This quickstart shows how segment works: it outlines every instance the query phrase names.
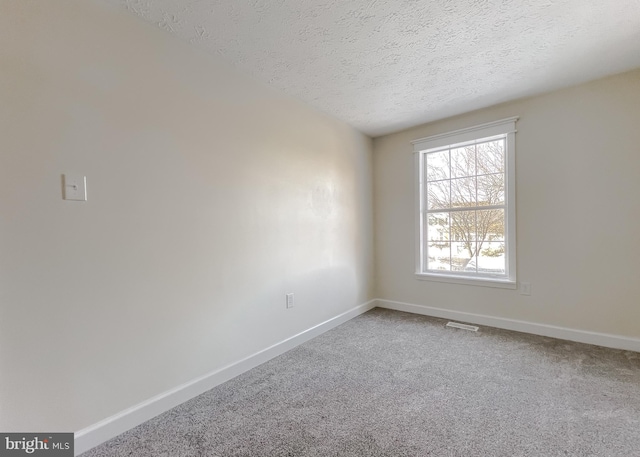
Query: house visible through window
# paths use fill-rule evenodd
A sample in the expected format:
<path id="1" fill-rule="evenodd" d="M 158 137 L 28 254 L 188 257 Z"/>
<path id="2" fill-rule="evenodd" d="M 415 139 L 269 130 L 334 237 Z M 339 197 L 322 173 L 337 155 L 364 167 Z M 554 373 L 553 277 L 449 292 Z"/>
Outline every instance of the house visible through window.
<path id="1" fill-rule="evenodd" d="M 431 279 L 511 287 L 515 287 L 515 150 L 515 118 L 414 141 L 418 197 L 416 274 L 423 279 Z"/>

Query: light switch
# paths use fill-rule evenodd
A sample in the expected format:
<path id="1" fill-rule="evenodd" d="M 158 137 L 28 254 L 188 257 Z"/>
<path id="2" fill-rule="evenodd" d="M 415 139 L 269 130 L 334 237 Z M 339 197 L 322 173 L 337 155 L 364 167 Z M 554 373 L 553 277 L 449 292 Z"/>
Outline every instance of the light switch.
<path id="1" fill-rule="evenodd" d="M 70 175 L 64 174 L 64 200 L 87 201 L 86 182 L 86 176 Z"/>

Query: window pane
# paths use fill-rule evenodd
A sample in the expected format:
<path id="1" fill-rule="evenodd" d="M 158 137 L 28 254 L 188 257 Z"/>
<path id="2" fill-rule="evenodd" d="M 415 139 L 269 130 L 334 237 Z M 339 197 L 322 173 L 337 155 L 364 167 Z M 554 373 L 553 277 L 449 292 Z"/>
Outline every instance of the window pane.
<path id="1" fill-rule="evenodd" d="M 449 213 L 429 213 L 427 216 L 427 234 L 429 242 L 433 242 L 450 241 L 450 232 Z"/>
<path id="2" fill-rule="evenodd" d="M 449 150 L 426 154 L 426 162 L 427 166 L 426 173 L 427 181 L 432 181 L 436 180 L 447 179 L 450 177 L 449 172 Z"/>
<path id="3" fill-rule="evenodd" d="M 451 271 L 450 260 L 450 242 L 429 242 L 427 249 L 427 269 L 432 270 Z"/>
<path id="4" fill-rule="evenodd" d="M 475 240 L 470 242 L 451 242 L 451 271 L 475 271 L 475 266 L 471 261 L 476 248 L 476 244 Z"/>
<path id="5" fill-rule="evenodd" d="M 505 241 L 505 215 L 503 209 L 498 209 L 496 210 L 483 210 L 477 211 L 477 239 L 480 241 L 490 242 L 491 241 Z"/>
<path id="6" fill-rule="evenodd" d="M 512 219 L 506 212 L 515 210 L 515 202 L 510 201 L 506 186 L 512 186 L 514 177 L 507 168 L 507 161 L 513 159 L 514 148 L 513 135 L 515 122 L 515 118 L 492 124 L 490 128 L 479 128 L 475 138 L 466 131 L 462 135 L 452 132 L 449 145 L 442 145 L 440 137 L 429 138 L 416 143 L 428 148 L 434 146 L 439 149 L 423 150 L 417 155 L 420 168 L 418 223 L 422 232 L 419 247 L 420 265 L 428 279 L 427 271 L 445 273 L 447 277 L 467 278 L 482 277 L 487 280 L 499 278 L 512 280 L 515 276 L 515 265 L 511 265 L 506 256 L 513 254 L 511 242 L 506 232 L 506 221 Z M 510 282 L 499 287 L 512 287 Z"/>
<path id="7" fill-rule="evenodd" d="M 445 209 L 450 207 L 450 181 L 446 180 L 447 181 L 439 181 L 431 183 L 427 183 L 427 209 L 431 210 L 434 209 Z"/>
<path id="8" fill-rule="evenodd" d="M 476 206 L 476 177 L 469 177 L 467 178 L 451 179 L 451 207 L 465 207 Z"/>
<path id="9" fill-rule="evenodd" d="M 478 273 L 491 274 L 504 274 L 506 270 L 505 251 L 504 242 L 490 242 L 486 243 L 483 243 L 477 258 L 477 263 Z"/>
<path id="10" fill-rule="evenodd" d="M 490 175 L 479 176 L 477 179 L 477 202 L 478 206 L 500 205 L 504 205 L 505 201 L 504 182 L 504 174 L 488 174 Z"/>
<path id="11" fill-rule="evenodd" d="M 497 140 L 483 143 L 477 145 L 477 160 L 478 174 L 504 173 L 505 167 L 504 139 Z"/>
<path id="12" fill-rule="evenodd" d="M 460 177 L 474 176 L 476 173 L 476 164 L 475 145 L 464 147 L 451 150 L 451 178 Z"/>
<path id="13" fill-rule="evenodd" d="M 451 235 L 452 241 L 468 242 L 476 239 L 476 211 L 457 211 L 455 212 L 451 212 L 450 222 L 451 226 Z"/>

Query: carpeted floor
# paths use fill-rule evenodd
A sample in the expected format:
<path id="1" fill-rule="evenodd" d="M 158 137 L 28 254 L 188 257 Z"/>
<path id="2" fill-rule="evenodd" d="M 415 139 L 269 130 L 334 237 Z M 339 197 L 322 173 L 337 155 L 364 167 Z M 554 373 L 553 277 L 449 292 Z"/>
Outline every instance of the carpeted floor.
<path id="1" fill-rule="evenodd" d="M 378 457 L 421 456 L 538 457 L 571 456 L 640 456 L 640 353 L 615 350 L 484 327 L 477 333 L 444 327 L 448 321 L 376 308 L 304 344 L 85 453 L 83 457 L 110 456 L 357 456 Z"/>

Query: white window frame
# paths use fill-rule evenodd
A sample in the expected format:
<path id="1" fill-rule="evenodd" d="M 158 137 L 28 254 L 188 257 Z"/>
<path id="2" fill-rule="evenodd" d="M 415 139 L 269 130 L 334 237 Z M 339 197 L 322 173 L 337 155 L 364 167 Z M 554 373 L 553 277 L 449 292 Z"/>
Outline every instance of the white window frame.
<path id="1" fill-rule="evenodd" d="M 515 138 L 517 117 L 509 118 L 412 141 L 415 167 L 415 206 L 416 224 L 415 275 L 417 279 L 472 285 L 477 285 L 513 289 L 517 288 L 516 275 L 516 216 L 515 159 Z M 506 275 L 502 277 L 479 276 L 467 273 L 425 271 L 424 266 L 424 254 L 426 240 L 423 239 L 424 231 L 424 213 L 426 209 L 424 186 L 426 179 L 424 175 L 424 159 L 426 151 L 497 136 L 505 137 L 505 247 Z"/>

